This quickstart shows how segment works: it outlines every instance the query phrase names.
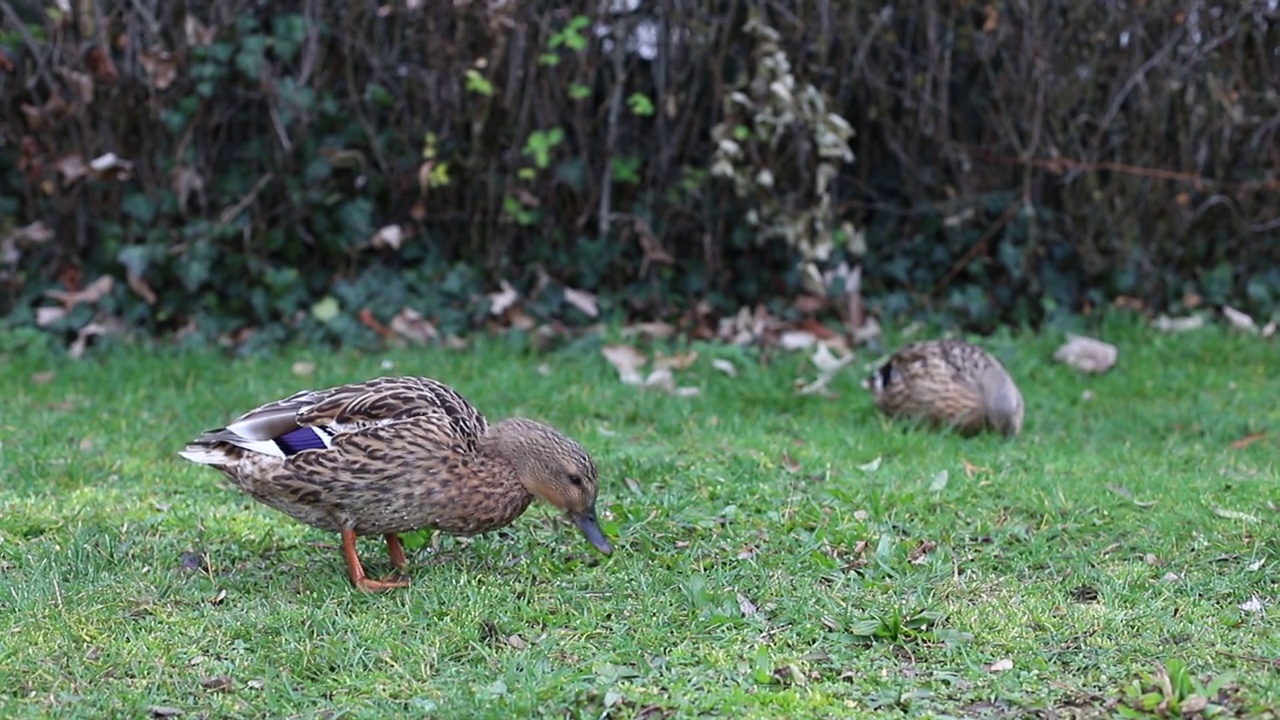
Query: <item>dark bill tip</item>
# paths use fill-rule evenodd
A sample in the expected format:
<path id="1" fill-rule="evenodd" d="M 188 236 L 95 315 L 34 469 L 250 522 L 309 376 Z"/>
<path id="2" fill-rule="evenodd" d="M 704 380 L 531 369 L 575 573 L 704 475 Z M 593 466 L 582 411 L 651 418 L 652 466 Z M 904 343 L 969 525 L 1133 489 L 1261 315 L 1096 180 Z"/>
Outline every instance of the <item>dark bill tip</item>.
<path id="1" fill-rule="evenodd" d="M 572 518 L 583 534 L 597 550 L 606 555 L 611 554 L 612 548 L 599 526 L 594 509 L 590 509 L 580 514 L 574 514 Z"/>

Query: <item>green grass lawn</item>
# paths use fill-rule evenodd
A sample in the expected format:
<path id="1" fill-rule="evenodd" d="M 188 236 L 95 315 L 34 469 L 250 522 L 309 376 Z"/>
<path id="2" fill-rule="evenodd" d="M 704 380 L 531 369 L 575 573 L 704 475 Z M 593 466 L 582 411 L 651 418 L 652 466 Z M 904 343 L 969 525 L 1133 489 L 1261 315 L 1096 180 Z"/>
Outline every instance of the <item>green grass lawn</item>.
<path id="1" fill-rule="evenodd" d="M 793 381 L 814 371 L 803 354 L 773 353 L 765 366 L 754 352 L 708 345 L 679 381 L 702 389 L 697 397 L 672 397 L 625 386 L 588 341 L 575 352 L 528 356 L 495 339 L 471 351 L 401 350 L 379 354 L 290 350 L 272 359 L 232 360 L 216 353 L 117 349 L 80 361 L 20 355 L 0 360 L 0 717 L 16 717 L 322 717 L 789 718 L 894 715 L 1112 717 L 1160 686 L 1164 667 L 1179 699 L 1203 682 L 1228 713 L 1255 717 L 1280 704 L 1277 441 L 1280 430 L 1276 343 L 1215 328 L 1171 337 L 1113 318 L 1100 333 L 1120 346 L 1120 365 L 1105 377 L 1084 376 L 1049 360 L 1060 336 L 986 342 L 1019 381 L 1029 410 L 1023 435 L 1010 443 L 992 435 L 966 439 L 886 422 L 860 387 L 866 352 L 833 381 L 833 397 L 794 394 Z M 334 536 L 296 523 L 230 489 L 216 472 L 176 457 L 185 441 L 251 407 L 298 390 L 391 373 L 425 374 L 452 383 L 492 419 L 520 413 L 553 423 L 592 450 L 603 478 L 599 510 L 617 550 L 606 559 L 548 507 L 537 504 L 509 529 L 472 539 L 420 537 L 410 557 L 411 588 L 378 596 L 352 590 Z M 372 576 L 390 572 L 382 545 L 370 538 L 361 549 Z M 736 379 L 711 368 L 712 356 L 736 362 Z M 298 359 L 317 364 L 309 378 L 290 371 Z M 1270 429 L 1245 448 L 1231 442 Z"/>

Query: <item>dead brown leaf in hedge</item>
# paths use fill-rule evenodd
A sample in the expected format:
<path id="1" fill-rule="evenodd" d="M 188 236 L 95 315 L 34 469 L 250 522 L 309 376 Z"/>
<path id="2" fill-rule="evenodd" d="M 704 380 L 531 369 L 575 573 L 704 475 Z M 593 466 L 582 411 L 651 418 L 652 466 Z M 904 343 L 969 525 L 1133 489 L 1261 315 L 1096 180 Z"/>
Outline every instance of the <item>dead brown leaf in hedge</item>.
<path id="1" fill-rule="evenodd" d="M 140 56 L 141 63 L 149 81 L 156 90 L 164 91 L 173 83 L 177 76 L 178 68 L 177 60 L 173 54 L 167 50 L 159 48 L 154 48 L 147 51 L 143 51 Z"/>

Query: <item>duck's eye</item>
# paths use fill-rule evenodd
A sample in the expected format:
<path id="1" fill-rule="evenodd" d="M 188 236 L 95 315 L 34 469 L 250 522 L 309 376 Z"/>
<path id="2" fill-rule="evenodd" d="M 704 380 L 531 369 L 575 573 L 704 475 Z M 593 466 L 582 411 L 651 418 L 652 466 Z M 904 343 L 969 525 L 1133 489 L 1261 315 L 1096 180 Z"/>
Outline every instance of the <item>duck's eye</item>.
<path id="1" fill-rule="evenodd" d="M 569 482 L 573 485 L 577 487 L 582 487 L 584 483 L 583 479 L 580 475 L 574 474 L 570 474 L 568 478 Z"/>

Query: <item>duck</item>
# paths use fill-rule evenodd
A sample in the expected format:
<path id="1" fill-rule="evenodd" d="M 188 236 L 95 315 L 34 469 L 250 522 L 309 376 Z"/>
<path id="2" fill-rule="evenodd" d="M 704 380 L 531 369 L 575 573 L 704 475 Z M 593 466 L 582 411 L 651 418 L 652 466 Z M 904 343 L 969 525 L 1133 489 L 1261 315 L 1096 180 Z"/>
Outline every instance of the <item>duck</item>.
<path id="1" fill-rule="evenodd" d="M 248 411 L 225 426 L 206 431 L 187 444 L 178 455 L 194 463 L 212 466 L 250 497 L 304 524 L 338 534 L 350 581 L 358 590 L 375 592 L 410 586 L 402 573 L 407 561 L 400 534 L 428 528 L 455 535 L 474 535 L 511 525 L 536 497 L 567 513 L 587 540 L 602 554 L 609 555 L 613 548 L 601 530 L 595 508 L 599 483 L 597 466 L 582 445 L 546 424 L 518 416 L 492 424 L 458 391 L 432 378 L 403 376 L 380 378 L 318 390 L 304 390 Z M 357 552 L 357 537 L 382 536 L 396 575 L 383 579 L 368 578 Z"/>
<path id="2" fill-rule="evenodd" d="M 981 347 L 959 340 L 944 339 L 920 341 L 903 346 L 876 368 L 866 383 L 878 408 L 890 417 L 918 419 L 934 427 L 950 427 L 965 435 L 972 435 L 989 428 L 1011 438 L 1021 433 L 1025 412 L 1023 397 L 1009 373 L 997 359 Z"/>

